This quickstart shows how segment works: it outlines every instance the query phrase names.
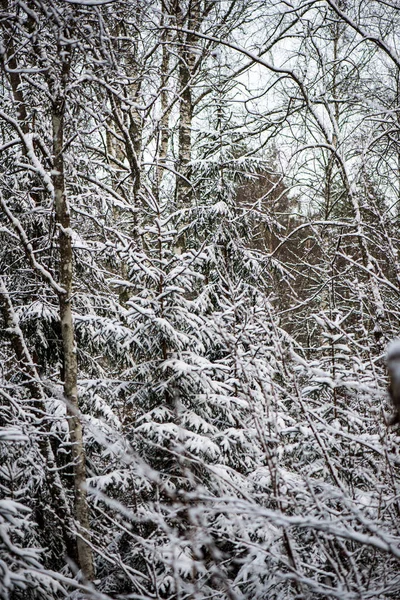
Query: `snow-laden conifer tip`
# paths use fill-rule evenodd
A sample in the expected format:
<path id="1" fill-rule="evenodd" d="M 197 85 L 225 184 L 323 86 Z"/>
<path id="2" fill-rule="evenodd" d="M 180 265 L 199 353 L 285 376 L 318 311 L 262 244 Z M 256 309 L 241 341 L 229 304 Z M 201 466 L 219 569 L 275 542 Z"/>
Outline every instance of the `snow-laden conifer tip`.
<path id="1" fill-rule="evenodd" d="M 396 338 L 388 344 L 386 351 L 386 357 L 388 361 L 394 359 L 400 358 L 400 338 Z"/>

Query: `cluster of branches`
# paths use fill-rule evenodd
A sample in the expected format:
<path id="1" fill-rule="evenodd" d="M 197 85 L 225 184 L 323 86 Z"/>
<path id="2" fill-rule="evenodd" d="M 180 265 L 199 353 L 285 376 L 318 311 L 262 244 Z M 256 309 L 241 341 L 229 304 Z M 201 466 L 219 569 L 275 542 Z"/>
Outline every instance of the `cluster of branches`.
<path id="1" fill-rule="evenodd" d="M 0 596 L 8 599 L 109 598 L 279 599 L 312 598 L 398 598 L 400 591 L 399 457 L 396 431 L 385 427 L 385 345 L 399 333 L 400 63 L 396 38 L 400 15 L 396 3 L 385 0 L 250 0 L 151 0 L 0 0 L 0 96 Z"/>

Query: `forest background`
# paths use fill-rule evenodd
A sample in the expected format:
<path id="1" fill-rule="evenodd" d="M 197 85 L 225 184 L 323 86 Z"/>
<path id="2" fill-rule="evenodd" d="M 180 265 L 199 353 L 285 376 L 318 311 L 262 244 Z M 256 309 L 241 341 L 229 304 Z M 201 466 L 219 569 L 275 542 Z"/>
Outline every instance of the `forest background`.
<path id="1" fill-rule="evenodd" d="M 394 599 L 400 597 L 400 545 L 399 446 L 396 428 L 386 427 L 384 411 L 390 412 L 384 359 L 386 343 L 400 334 L 399 202 L 400 198 L 400 6 L 397 0 L 0 0 L 0 337 L 0 597 L 8 600 L 105 599 Z"/>

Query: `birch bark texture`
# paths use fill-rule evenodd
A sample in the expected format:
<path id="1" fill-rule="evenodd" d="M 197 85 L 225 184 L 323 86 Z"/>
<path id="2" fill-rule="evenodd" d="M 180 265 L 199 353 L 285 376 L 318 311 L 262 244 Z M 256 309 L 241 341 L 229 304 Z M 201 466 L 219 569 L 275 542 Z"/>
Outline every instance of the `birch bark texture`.
<path id="1" fill-rule="evenodd" d="M 190 206 L 192 202 L 193 189 L 191 180 L 192 174 L 191 160 L 192 148 L 193 96 L 192 92 L 193 78 L 196 71 L 196 59 L 198 55 L 196 47 L 198 39 L 194 34 L 181 31 L 178 35 L 179 53 L 178 83 L 179 89 L 179 122 L 178 141 L 179 145 L 178 156 L 178 172 L 176 184 L 176 200 L 178 208 L 185 208 Z M 187 21 L 189 29 L 196 30 L 200 27 L 201 19 L 200 0 L 188 5 L 186 15 L 179 3 L 175 3 L 174 10 L 178 28 L 184 27 Z"/>
<path id="2" fill-rule="evenodd" d="M 66 196 L 63 153 L 64 139 L 65 98 L 61 95 L 53 101 L 52 113 L 54 170 L 53 178 L 56 221 L 58 228 L 58 240 L 60 265 L 59 270 L 59 281 L 65 292 L 59 293 L 59 302 L 64 368 L 64 392 L 67 403 L 68 421 L 72 456 L 74 467 L 74 491 L 75 497 L 74 510 L 79 529 L 77 539 L 77 551 L 79 565 L 85 578 L 92 581 L 94 577 L 94 566 L 92 550 L 89 544 L 90 534 L 89 512 L 86 488 L 86 465 L 82 426 L 79 412 L 77 378 L 78 369 L 77 362 L 77 353 L 72 312 L 73 252 L 72 248 L 70 212 Z"/>

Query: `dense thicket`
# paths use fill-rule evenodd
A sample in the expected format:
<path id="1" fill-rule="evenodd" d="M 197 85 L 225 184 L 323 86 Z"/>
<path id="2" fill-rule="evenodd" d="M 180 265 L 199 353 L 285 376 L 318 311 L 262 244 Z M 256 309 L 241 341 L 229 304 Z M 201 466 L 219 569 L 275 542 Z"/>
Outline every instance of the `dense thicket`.
<path id="1" fill-rule="evenodd" d="M 400 593 L 400 547 L 399 459 L 397 428 L 386 426 L 385 413 L 389 413 L 384 355 L 387 342 L 399 335 L 400 59 L 397 51 L 400 14 L 396 2 L 378 0 L 212 1 L 0 0 L 0 42 L 0 598 L 14 600 L 73 598 L 202 599 L 398 598 Z"/>

